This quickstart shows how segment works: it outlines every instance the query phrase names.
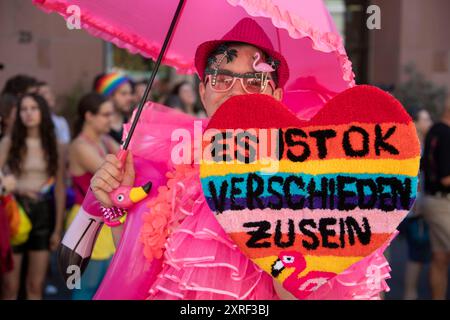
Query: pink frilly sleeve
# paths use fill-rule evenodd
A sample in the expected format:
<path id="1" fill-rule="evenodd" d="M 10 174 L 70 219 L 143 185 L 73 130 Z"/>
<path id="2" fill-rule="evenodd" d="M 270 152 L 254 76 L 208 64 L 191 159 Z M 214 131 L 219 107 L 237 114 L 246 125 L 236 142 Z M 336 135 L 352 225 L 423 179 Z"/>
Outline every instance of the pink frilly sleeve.
<path id="1" fill-rule="evenodd" d="M 136 128 L 128 150 L 133 154 L 136 176 L 135 185 L 141 185 L 152 180 L 152 190 L 147 198 L 132 208 L 128 214 L 121 240 L 116 252 L 105 276 L 96 294 L 94 299 L 121 299 L 130 300 L 145 299 L 148 295 L 148 291 L 161 267 L 161 259 L 147 260 L 143 254 L 143 245 L 139 240 L 139 235 L 143 219 L 143 213 L 148 210 L 148 204 L 157 194 L 157 188 L 167 183 L 166 173 L 172 168 L 171 155 L 172 146 L 178 141 L 172 141 L 172 132 L 181 129 L 193 136 L 194 121 L 206 122 L 162 105 L 149 102 L 144 108 Z M 130 124 L 126 124 L 124 132 L 125 138 L 130 128 Z"/>
<path id="2" fill-rule="evenodd" d="M 381 299 L 381 294 L 390 290 L 386 280 L 390 278 L 390 273 L 391 269 L 385 256 L 384 252 L 391 242 L 397 236 L 398 230 L 383 245 L 368 256 L 351 266 L 346 270 L 329 281 L 320 287 L 314 292 L 307 297 L 307 300 L 377 300 Z"/>
<path id="3" fill-rule="evenodd" d="M 190 300 L 270 300 L 277 299 L 271 276 L 263 271 L 242 253 L 238 247 L 230 238 L 218 222 L 214 214 L 207 205 L 200 183 L 198 166 L 192 165 L 179 165 L 174 171 L 169 173 L 167 185 L 160 188 L 158 195 L 150 205 L 150 210 L 144 216 L 144 222 L 141 234 L 141 240 L 144 244 L 144 256 L 152 262 L 162 254 L 164 258 L 162 268 L 150 288 L 148 295 L 149 300 L 185 299 Z"/>

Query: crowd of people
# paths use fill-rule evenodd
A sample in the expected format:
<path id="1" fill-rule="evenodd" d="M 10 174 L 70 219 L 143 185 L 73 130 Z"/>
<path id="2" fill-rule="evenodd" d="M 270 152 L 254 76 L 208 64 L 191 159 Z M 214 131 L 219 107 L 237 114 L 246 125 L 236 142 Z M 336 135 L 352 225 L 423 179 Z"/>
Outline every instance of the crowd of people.
<path id="1" fill-rule="evenodd" d="M 48 274 L 51 252 L 56 250 L 64 233 L 76 214 L 89 187 L 92 176 L 101 165 L 106 154 L 116 154 L 121 144 L 123 126 L 129 119 L 134 108 L 141 101 L 147 82 L 137 82 L 117 73 L 99 74 L 94 80 L 91 92 L 84 95 L 78 102 L 76 119 L 69 124 L 64 117 L 57 115 L 56 98 L 49 84 L 26 75 L 18 75 L 11 78 L 4 84 L 0 97 L 0 239 L 0 299 L 17 299 L 22 292 L 25 299 L 41 299 Z M 115 250 L 110 228 L 105 226 L 101 230 L 88 267 L 81 280 L 81 290 L 73 290 L 72 299 L 92 299 L 107 269 Z M 174 86 L 174 90 L 159 98 L 162 103 L 192 114 L 203 115 L 197 106 L 194 88 L 190 82 L 184 81 Z"/>
<path id="2" fill-rule="evenodd" d="M 429 264 L 430 269 L 428 277 L 431 297 L 438 300 L 446 299 L 447 295 L 448 273 L 450 258 L 450 119 L 450 99 L 447 100 L 442 113 L 434 125 L 430 113 L 424 108 L 411 108 L 411 115 L 414 121 L 421 147 L 421 165 L 418 195 L 414 206 L 410 213 L 399 228 L 401 235 L 405 237 L 408 249 L 408 259 L 405 271 L 404 299 L 409 300 L 419 299 L 419 278 L 424 266 Z"/>
<path id="3" fill-rule="evenodd" d="M 107 154 L 116 154 L 121 144 L 123 125 L 130 119 L 133 109 L 142 98 L 146 85 L 145 81 L 135 83 L 119 73 L 100 74 L 95 78 L 91 91 L 81 98 L 77 107 L 77 118 L 70 125 L 65 118 L 56 114 L 56 99 L 51 87 L 48 83 L 21 74 L 6 81 L 0 97 L 0 183 L 1 187 L 0 220 L 0 299 L 17 299 L 21 289 L 27 299 L 41 299 L 48 272 L 50 255 L 58 246 L 64 231 L 74 218 L 90 185 L 93 175 L 102 164 Z M 421 181 L 418 199 L 413 209 L 399 229 L 405 237 L 408 247 L 408 261 L 406 265 L 404 299 L 418 299 L 418 279 L 424 264 L 430 264 L 430 286 L 433 299 L 446 299 L 450 253 L 450 100 L 445 106 L 442 117 L 434 124 L 428 111 L 424 108 L 416 108 L 411 111 L 422 147 Z M 115 250 L 111 229 L 105 225 L 98 238 L 90 262 L 81 280 L 81 290 L 73 290 L 72 299 L 92 299 L 104 276 Z M 173 90 L 162 96 L 159 102 L 191 114 L 203 117 L 205 112 L 198 107 L 196 94 L 192 82 L 184 81 L 173 86 Z"/>

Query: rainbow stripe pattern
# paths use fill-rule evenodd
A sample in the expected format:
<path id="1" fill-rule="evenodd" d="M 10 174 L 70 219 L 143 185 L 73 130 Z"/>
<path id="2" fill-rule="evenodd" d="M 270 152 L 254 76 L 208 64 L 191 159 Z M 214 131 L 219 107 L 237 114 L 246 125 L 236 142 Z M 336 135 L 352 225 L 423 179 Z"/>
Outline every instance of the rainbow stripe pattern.
<path id="1" fill-rule="evenodd" d="M 112 94 L 113 94 L 115 90 L 121 86 L 121 85 L 130 81 L 130 79 L 116 72 L 111 73 L 107 74 L 100 78 L 96 85 L 96 92 L 104 96 L 104 97 L 108 97 Z"/>
<path id="2" fill-rule="evenodd" d="M 270 274 L 297 298 L 303 299 L 327 281 L 370 254 L 387 242 L 413 205 L 416 195 L 420 157 L 420 148 L 414 124 L 399 102 L 389 94 L 371 86 L 356 86 L 338 95 L 328 102 L 316 116 L 308 122 L 299 120 L 280 103 L 265 95 L 245 95 L 231 98 L 218 109 L 210 121 L 203 138 L 203 156 L 200 168 L 200 177 L 206 201 L 220 224 L 242 251 L 263 270 Z M 266 145 L 266 153 L 259 148 Z"/>

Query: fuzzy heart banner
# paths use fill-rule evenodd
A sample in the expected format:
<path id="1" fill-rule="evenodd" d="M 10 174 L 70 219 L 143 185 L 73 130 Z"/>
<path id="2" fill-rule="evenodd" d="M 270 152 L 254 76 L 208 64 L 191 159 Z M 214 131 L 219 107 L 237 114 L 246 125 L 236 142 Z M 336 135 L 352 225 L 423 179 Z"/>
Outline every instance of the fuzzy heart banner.
<path id="1" fill-rule="evenodd" d="M 370 86 L 356 86 L 338 95 L 326 104 L 311 121 L 301 121 L 281 103 L 266 95 L 244 95 L 231 98 L 216 111 L 203 135 L 203 151 L 200 172 L 202 187 L 207 203 L 221 225 L 246 256 L 277 280 L 297 298 L 303 299 L 323 284 L 373 252 L 388 240 L 412 206 L 416 196 L 420 155 L 420 147 L 413 122 L 399 102 L 389 94 Z"/>

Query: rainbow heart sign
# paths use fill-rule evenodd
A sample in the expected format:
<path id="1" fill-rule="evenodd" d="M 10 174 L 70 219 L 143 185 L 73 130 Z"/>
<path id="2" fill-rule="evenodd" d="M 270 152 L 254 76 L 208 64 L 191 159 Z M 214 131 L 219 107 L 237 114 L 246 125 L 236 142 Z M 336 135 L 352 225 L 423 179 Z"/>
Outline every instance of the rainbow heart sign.
<path id="1" fill-rule="evenodd" d="M 200 177 L 206 201 L 222 227 L 245 255 L 279 282 L 298 299 L 303 299 L 323 284 L 375 251 L 388 241 L 412 206 L 416 196 L 420 155 L 420 148 L 414 124 L 402 106 L 395 98 L 381 90 L 370 86 L 356 86 L 334 97 L 309 121 L 301 121 L 281 103 L 269 96 L 256 94 L 232 97 L 217 109 L 203 134 L 202 155 L 200 166 Z"/>

